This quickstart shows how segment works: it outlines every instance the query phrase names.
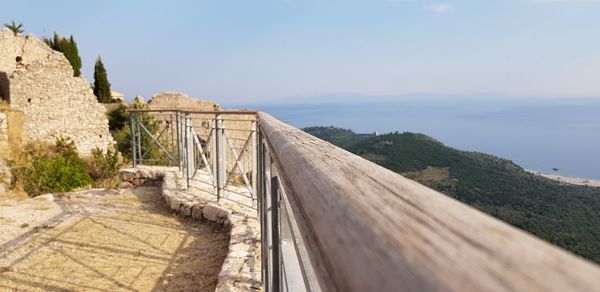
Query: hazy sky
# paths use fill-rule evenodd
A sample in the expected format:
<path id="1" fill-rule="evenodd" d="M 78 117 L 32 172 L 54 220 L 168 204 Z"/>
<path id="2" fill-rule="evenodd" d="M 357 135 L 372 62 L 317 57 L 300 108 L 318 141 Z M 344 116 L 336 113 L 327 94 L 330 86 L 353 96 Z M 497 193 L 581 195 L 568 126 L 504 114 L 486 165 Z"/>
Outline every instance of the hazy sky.
<path id="1" fill-rule="evenodd" d="M 84 75 L 92 83 L 94 59 L 101 54 L 114 90 L 124 92 L 128 98 L 138 94 L 148 97 L 157 92 L 171 90 L 185 92 L 194 97 L 229 102 L 265 100 L 289 96 L 344 92 L 374 95 L 396 95 L 416 93 L 431 93 L 460 95 L 490 93 L 511 96 L 548 96 L 575 97 L 600 96 L 600 1 L 588 0 L 474 0 L 470 1 L 380 0 L 314 0 L 116 1 L 1 1 L 0 22 L 24 22 L 26 32 L 40 37 L 54 33 L 73 34 L 80 48 Z"/>

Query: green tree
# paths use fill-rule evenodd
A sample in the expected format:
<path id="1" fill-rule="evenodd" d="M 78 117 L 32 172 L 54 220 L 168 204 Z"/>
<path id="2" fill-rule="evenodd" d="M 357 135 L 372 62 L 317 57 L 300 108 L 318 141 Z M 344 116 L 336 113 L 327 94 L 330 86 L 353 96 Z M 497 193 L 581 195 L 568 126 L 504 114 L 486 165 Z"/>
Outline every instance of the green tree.
<path id="1" fill-rule="evenodd" d="M 107 75 L 106 70 L 100 57 L 98 57 L 95 64 L 94 77 L 95 80 L 94 85 L 94 93 L 100 103 L 111 103 L 112 101 L 111 90 Z"/>
<path id="2" fill-rule="evenodd" d="M 74 72 L 74 76 L 81 76 L 81 68 L 82 64 L 77 45 L 72 35 L 68 39 L 63 37 L 56 33 L 55 32 L 52 39 L 45 38 L 44 42 L 53 49 L 63 53 L 73 68 Z"/>
<path id="3" fill-rule="evenodd" d="M 115 141 L 117 142 L 117 150 L 122 153 L 123 157 L 128 159 L 132 157 L 131 130 L 128 113 L 125 111 L 115 115 L 116 119 L 120 119 L 122 127 L 111 132 Z M 142 146 L 140 150 L 146 159 L 157 160 L 167 160 L 166 156 L 149 135 L 143 130 L 141 130 L 140 142 Z M 136 113 L 135 118 L 150 132 L 154 135 L 157 133 L 161 124 L 146 112 Z M 137 101 L 136 101 L 130 105 L 128 109 L 147 109 L 147 105 Z"/>
<path id="4" fill-rule="evenodd" d="M 4 26 L 10 30 L 16 35 L 24 32 L 23 28 L 23 24 L 21 23 L 17 25 L 13 20 L 10 24 L 4 24 Z"/>

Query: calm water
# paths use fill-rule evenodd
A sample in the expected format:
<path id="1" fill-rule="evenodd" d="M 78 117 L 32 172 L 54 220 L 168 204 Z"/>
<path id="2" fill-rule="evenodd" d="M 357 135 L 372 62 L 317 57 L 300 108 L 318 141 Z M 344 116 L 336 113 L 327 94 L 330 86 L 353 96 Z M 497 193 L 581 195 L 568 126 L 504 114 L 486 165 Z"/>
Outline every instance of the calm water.
<path id="1" fill-rule="evenodd" d="M 345 128 L 364 133 L 402 131 L 423 133 L 433 137 L 447 145 L 460 149 L 487 153 L 509 159 L 527 169 L 548 172 L 552 172 L 552 168 L 559 168 L 558 174 L 568 176 L 596 179 L 600 178 L 600 99 L 571 101 L 561 100 L 463 102 L 391 102 L 357 103 L 342 105 L 257 105 L 253 107 L 266 111 L 280 119 L 297 127 L 318 126 L 333 126 Z"/>

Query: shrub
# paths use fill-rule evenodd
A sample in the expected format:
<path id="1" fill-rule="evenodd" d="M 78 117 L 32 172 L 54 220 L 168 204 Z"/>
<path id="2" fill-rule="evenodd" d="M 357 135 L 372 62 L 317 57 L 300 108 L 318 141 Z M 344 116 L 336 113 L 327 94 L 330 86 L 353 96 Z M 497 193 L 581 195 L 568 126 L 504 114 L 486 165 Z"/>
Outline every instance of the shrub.
<path id="1" fill-rule="evenodd" d="M 115 113 L 113 122 L 115 126 L 118 124 L 122 124 L 121 128 L 112 132 L 113 137 L 117 144 L 118 151 L 122 153 L 129 160 L 132 156 L 131 130 L 127 108 L 125 108 L 120 112 Z M 146 159 L 165 159 L 164 154 L 147 133 L 142 129 L 142 134 L 141 139 L 142 147 L 141 151 Z M 142 125 L 152 133 L 156 134 L 159 128 L 159 123 L 151 116 L 147 113 L 137 113 L 135 118 L 140 120 Z M 130 107 L 132 109 L 142 109 L 146 108 L 146 105 L 136 100 Z"/>
<path id="2" fill-rule="evenodd" d="M 25 191 L 28 195 L 32 197 L 51 192 L 68 192 L 80 187 L 86 186 L 91 184 L 92 180 L 86 171 L 86 164 L 77 154 L 74 143 L 63 139 L 58 139 L 55 145 L 47 145 L 38 143 L 34 143 L 26 145 L 21 153 L 11 163 L 14 175 L 13 179 L 13 183 L 16 187 Z"/>
<path id="3" fill-rule="evenodd" d="M 99 187 L 110 188 L 118 186 L 118 176 L 120 165 L 119 153 L 117 151 L 107 150 L 106 153 L 97 148 L 92 152 L 92 156 L 88 162 L 87 172 L 95 182 L 95 186 Z"/>
<path id="4" fill-rule="evenodd" d="M 121 129 L 126 125 L 128 125 L 129 121 L 129 114 L 127 111 L 127 106 L 124 104 L 119 104 L 118 107 L 114 108 L 114 109 L 107 113 L 107 115 L 109 122 L 109 129 L 112 133 Z"/>

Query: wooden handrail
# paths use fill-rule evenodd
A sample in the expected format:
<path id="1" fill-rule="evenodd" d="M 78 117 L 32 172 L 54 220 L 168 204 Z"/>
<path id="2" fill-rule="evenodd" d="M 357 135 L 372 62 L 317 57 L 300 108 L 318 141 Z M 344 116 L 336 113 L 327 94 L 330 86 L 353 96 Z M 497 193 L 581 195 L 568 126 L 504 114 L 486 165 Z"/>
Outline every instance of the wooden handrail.
<path id="1" fill-rule="evenodd" d="M 356 291 L 596 291 L 600 288 L 600 268 L 589 262 L 442 194 L 288 125 L 265 113 L 258 112 L 260 131 L 270 147 L 272 156 L 287 192 L 309 254 L 323 290 Z"/>
<path id="2" fill-rule="evenodd" d="M 170 109 L 129 109 L 126 111 L 135 113 L 138 112 L 176 112 L 186 114 L 218 114 L 241 115 L 256 115 L 258 111 L 248 110 L 216 110 L 218 111 L 210 110 L 192 110 Z"/>

